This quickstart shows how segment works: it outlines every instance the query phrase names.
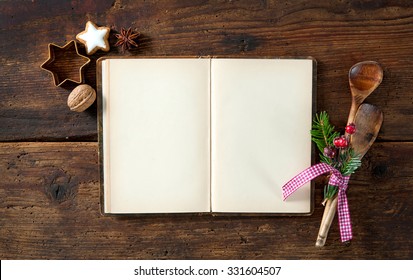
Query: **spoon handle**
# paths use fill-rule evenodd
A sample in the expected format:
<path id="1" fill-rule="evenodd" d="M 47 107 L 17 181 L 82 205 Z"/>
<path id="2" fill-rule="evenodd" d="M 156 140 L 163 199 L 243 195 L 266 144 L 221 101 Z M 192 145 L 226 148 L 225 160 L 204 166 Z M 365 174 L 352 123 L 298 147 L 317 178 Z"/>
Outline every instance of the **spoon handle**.
<path id="1" fill-rule="evenodd" d="M 335 215 L 338 203 L 338 197 L 336 196 L 335 198 L 327 200 L 319 231 L 315 246 L 320 247 L 324 246 L 328 235 L 328 233 Z"/>
<path id="2" fill-rule="evenodd" d="M 353 101 L 351 105 L 349 114 L 347 122 L 347 124 L 354 123 L 355 117 L 358 109 L 360 105 L 360 103 L 358 103 L 354 101 Z M 346 135 L 347 136 L 348 136 L 347 132 Z M 354 97 L 353 98 L 354 100 Z"/>

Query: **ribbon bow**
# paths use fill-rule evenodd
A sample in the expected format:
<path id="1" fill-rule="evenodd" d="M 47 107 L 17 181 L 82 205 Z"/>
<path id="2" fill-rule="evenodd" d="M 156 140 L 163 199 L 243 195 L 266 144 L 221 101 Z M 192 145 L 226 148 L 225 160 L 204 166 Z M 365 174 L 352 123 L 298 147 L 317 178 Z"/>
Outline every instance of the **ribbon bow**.
<path id="1" fill-rule="evenodd" d="M 331 173 L 331 176 L 329 180 L 329 184 L 338 187 L 338 206 L 337 206 L 339 222 L 340 233 L 342 242 L 348 241 L 352 239 L 352 230 L 350 218 L 350 213 L 346 193 L 350 176 L 343 176 L 338 170 L 331 166 L 325 163 L 320 163 L 306 169 L 294 177 L 282 187 L 283 193 L 283 200 L 285 200 L 293 193 L 306 183 L 319 176 L 326 173 Z"/>

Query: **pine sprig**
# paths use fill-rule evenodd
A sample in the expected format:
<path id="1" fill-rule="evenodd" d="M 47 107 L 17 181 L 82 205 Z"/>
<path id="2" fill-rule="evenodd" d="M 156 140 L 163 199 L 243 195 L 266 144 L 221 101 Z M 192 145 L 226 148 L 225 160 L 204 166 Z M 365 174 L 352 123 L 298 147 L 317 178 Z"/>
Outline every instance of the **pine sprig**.
<path id="1" fill-rule="evenodd" d="M 322 162 L 330 165 L 334 167 L 334 164 L 333 159 L 325 155 L 323 154 L 325 153 L 321 153 L 319 154 L 320 158 L 320 162 Z"/>
<path id="2" fill-rule="evenodd" d="M 340 133 L 335 131 L 335 128 L 330 123 L 328 114 L 324 111 L 314 117 L 311 133 L 312 140 L 317 146 L 320 152 L 320 161 L 330 165 L 339 171 L 344 176 L 348 176 L 355 172 L 361 165 L 361 157 L 355 153 L 353 149 L 349 147 L 349 139 L 345 136 L 340 136 Z M 329 199 L 332 199 L 338 192 L 338 188 L 335 186 L 327 184 L 324 189 L 324 202 Z"/>
<path id="3" fill-rule="evenodd" d="M 349 148 L 339 155 L 340 159 L 340 161 L 342 164 L 340 168 L 340 172 L 341 172 L 343 176 L 348 176 L 354 173 L 361 165 L 361 159 L 359 155 L 357 155 L 353 149 Z"/>
<path id="4" fill-rule="evenodd" d="M 340 135 L 339 133 L 334 130 L 335 128 L 330 123 L 328 114 L 324 111 L 316 115 L 313 121 L 313 125 L 311 131 L 312 141 L 315 142 L 322 155 L 325 148 L 333 145 L 334 139 Z"/>
<path id="5" fill-rule="evenodd" d="M 325 201 L 326 202 L 329 199 L 333 198 L 338 192 L 338 188 L 335 186 L 329 184 L 324 187 L 324 199 L 323 206 Z"/>

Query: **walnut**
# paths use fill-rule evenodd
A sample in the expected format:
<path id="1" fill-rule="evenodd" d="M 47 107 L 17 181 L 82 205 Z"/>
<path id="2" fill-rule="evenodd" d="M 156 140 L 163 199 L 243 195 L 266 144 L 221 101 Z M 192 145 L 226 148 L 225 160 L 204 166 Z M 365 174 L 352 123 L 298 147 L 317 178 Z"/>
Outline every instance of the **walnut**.
<path id="1" fill-rule="evenodd" d="M 96 91 L 90 86 L 86 84 L 83 84 L 78 86 L 74 89 L 73 90 L 68 97 L 68 99 L 67 103 L 71 111 L 81 112 L 85 110 L 93 104 L 96 99 Z"/>

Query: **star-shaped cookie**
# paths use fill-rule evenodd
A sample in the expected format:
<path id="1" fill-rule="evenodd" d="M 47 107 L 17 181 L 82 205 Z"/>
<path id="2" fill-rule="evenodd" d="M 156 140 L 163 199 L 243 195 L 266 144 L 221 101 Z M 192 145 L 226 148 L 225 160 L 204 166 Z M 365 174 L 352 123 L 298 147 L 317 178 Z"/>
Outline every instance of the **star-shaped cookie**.
<path id="1" fill-rule="evenodd" d="M 84 31 L 76 35 L 76 39 L 77 39 L 86 46 L 86 54 L 90 55 L 94 53 L 98 50 L 109 51 L 110 48 L 108 40 L 110 31 L 110 28 L 106 27 L 99 27 L 89 20 L 86 24 L 86 27 Z"/>

